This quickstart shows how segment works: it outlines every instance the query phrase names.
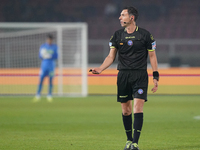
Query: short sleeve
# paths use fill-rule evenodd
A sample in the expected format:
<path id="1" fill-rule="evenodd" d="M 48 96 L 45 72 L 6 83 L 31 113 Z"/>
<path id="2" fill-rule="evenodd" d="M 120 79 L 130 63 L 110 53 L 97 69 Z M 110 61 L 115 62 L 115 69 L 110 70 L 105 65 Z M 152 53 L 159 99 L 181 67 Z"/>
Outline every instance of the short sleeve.
<path id="1" fill-rule="evenodd" d="M 151 33 L 150 35 L 149 31 L 146 37 L 147 43 L 147 45 L 146 46 L 148 51 L 155 51 L 156 47 L 156 42 L 152 35 Z"/>
<path id="2" fill-rule="evenodd" d="M 117 38 L 116 31 L 113 36 L 112 35 L 110 39 L 109 46 L 110 48 L 114 48 L 118 49 L 117 40 Z"/>

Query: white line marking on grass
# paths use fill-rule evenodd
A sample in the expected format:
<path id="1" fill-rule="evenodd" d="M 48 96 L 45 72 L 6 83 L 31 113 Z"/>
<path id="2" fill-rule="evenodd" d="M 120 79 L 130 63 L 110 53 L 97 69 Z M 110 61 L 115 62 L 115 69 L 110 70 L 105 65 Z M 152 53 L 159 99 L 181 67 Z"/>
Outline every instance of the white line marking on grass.
<path id="1" fill-rule="evenodd" d="M 194 119 L 199 120 L 200 120 L 200 116 L 195 116 Z"/>

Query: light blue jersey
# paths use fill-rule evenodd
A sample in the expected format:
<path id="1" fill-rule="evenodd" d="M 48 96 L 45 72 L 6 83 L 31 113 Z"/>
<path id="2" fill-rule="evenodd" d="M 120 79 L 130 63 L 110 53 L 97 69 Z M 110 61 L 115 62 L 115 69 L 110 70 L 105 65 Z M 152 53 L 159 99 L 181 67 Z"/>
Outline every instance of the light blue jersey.
<path id="1" fill-rule="evenodd" d="M 57 46 L 58 45 L 54 44 L 49 45 L 48 43 L 45 43 L 40 46 L 39 55 L 40 59 L 42 59 L 41 66 L 41 71 L 40 75 L 43 76 L 50 75 L 48 76 L 53 76 L 54 74 L 54 70 L 56 66 L 55 59 L 56 61 L 58 57 Z"/>

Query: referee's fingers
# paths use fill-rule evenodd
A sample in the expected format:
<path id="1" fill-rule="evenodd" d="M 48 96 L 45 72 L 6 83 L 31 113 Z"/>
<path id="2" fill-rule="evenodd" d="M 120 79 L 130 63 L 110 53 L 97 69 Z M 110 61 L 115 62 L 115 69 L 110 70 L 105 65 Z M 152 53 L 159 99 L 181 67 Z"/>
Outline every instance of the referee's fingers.
<path id="1" fill-rule="evenodd" d="M 154 93 L 156 92 L 158 88 L 155 86 L 154 86 L 151 91 Z"/>
<path id="2" fill-rule="evenodd" d="M 95 74 L 99 74 L 99 72 L 95 70 L 93 70 L 92 73 Z"/>
<path id="3" fill-rule="evenodd" d="M 94 69 L 90 69 L 89 72 L 92 72 L 94 74 L 100 74 L 101 73 L 98 68 L 92 68 Z"/>

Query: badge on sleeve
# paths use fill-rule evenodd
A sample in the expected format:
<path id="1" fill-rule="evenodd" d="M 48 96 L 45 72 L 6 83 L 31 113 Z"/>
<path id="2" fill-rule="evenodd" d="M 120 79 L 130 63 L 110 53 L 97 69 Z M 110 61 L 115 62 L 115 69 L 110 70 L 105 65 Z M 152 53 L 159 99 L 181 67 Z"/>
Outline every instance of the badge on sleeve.
<path id="1" fill-rule="evenodd" d="M 152 44 L 152 50 L 155 50 L 156 48 L 156 42 L 155 40 Z"/>

